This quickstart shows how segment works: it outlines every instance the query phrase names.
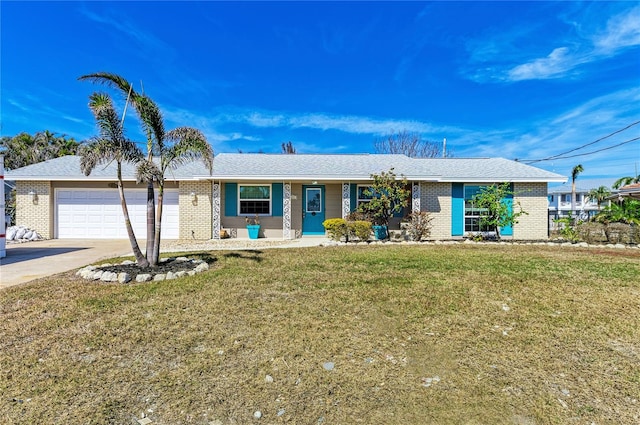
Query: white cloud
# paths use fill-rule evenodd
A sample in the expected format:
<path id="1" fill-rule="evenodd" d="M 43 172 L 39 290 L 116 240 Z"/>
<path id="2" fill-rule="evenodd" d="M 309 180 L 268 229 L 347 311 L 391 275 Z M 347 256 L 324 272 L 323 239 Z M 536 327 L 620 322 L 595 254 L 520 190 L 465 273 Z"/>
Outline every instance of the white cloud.
<path id="1" fill-rule="evenodd" d="M 598 53 L 606 55 L 611 55 L 622 49 L 640 45 L 640 5 L 624 13 L 614 16 L 608 21 L 606 31 L 596 35 L 593 39 L 593 43 Z"/>
<path id="2" fill-rule="evenodd" d="M 567 47 L 561 47 L 555 49 L 545 58 L 536 59 L 531 62 L 519 65 L 515 67 L 507 72 L 507 79 L 511 81 L 518 81 L 534 79 L 545 79 L 563 76 L 569 71 L 576 67 L 580 63 L 584 62 L 584 59 L 577 55 L 571 53 Z"/>
<path id="3" fill-rule="evenodd" d="M 450 132 L 458 132 L 459 130 L 451 127 L 435 126 L 421 121 L 409 120 L 378 119 L 366 117 L 347 115 L 333 115 L 318 113 L 296 114 L 288 115 L 283 113 L 269 112 L 250 112 L 224 115 L 220 117 L 229 122 L 236 122 L 248 124 L 255 127 L 270 128 L 285 127 L 294 128 L 308 128 L 326 131 L 331 130 L 354 134 L 362 134 L 383 135 L 393 131 L 405 130 L 422 134 Z"/>
<path id="4" fill-rule="evenodd" d="M 640 46 L 640 6 L 627 10 L 609 18 L 606 22 L 605 28 L 600 30 L 593 29 L 594 22 L 589 21 L 589 30 L 576 31 L 575 37 L 558 40 L 555 47 L 550 47 L 551 52 L 547 56 L 525 59 L 519 49 L 513 48 L 519 38 L 532 38 L 537 36 L 529 32 L 505 31 L 504 40 L 496 40 L 497 34 L 486 40 L 472 40 L 468 42 L 471 47 L 469 62 L 475 65 L 462 71 L 469 79 L 479 82 L 494 81 L 517 81 L 560 78 L 578 73 L 578 68 L 582 65 L 599 61 L 618 55 L 627 49 Z M 522 62 L 514 66 L 514 62 Z"/>

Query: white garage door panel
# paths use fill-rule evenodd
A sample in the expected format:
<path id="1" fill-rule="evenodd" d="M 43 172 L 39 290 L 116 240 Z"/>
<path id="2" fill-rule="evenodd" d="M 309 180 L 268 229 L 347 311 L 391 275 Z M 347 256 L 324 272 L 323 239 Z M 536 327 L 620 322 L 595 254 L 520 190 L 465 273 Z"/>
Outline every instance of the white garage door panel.
<path id="1" fill-rule="evenodd" d="M 56 190 L 56 197 L 57 237 L 62 239 L 67 238 L 82 238 L 103 239 L 124 238 L 128 237 L 117 190 Z M 136 190 L 134 191 L 125 191 L 130 218 L 137 238 L 146 239 L 146 190 Z M 178 239 L 179 233 L 178 190 L 170 190 L 164 192 L 164 199 L 162 225 L 162 237 L 168 239 Z"/>

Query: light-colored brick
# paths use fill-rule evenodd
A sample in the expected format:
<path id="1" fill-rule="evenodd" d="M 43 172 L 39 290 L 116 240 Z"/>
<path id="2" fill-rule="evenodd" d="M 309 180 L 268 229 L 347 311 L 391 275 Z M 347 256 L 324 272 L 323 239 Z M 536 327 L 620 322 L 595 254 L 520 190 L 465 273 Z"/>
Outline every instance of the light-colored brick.
<path id="1" fill-rule="evenodd" d="M 212 211 L 212 185 L 210 181 L 181 181 L 179 184 L 179 234 L 181 239 L 191 239 L 202 240 L 211 239 L 213 234 L 212 225 L 213 220 Z M 192 193 L 196 194 L 196 200 L 192 200 Z"/>
<path id="2" fill-rule="evenodd" d="M 16 223 L 14 224 L 25 226 L 37 232 L 44 238 L 53 238 L 53 200 L 50 181 L 16 181 Z M 34 202 L 32 197 L 29 193 L 33 191 L 37 195 Z"/>
<path id="3" fill-rule="evenodd" d="M 548 238 L 548 212 L 547 189 L 547 183 L 514 183 L 514 203 L 519 203 L 523 210 L 529 214 L 520 216 L 517 223 L 513 226 L 513 239 L 520 240 L 542 240 Z"/>

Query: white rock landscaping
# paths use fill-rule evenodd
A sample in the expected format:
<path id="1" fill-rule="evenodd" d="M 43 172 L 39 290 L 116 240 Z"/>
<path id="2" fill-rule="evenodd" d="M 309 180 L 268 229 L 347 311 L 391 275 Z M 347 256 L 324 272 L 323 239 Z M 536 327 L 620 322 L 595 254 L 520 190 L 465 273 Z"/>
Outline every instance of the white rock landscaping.
<path id="1" fill-rule="evenodd" d="M 39 234 L 35 231 L 24 226 L 11 226 L 6 229 L 6 241 L 16 243 L 32 241 L 45 239 Z"/>
<path id="2" fill-rule="evenodd" d="M 186 276 L 191 276 L 205 271 L 209 269 L 209 265 L 205 261 L 196 259 L 191 259 L 184 257 L 178 257 L 161 260 L 160 265 L 172 262 L 180 263 L 184 270 L 163 272 L 160 267 L 154 274 L 153 269 L 140 269 L 141 273 L 133 275 L 128 272 L 116 272 L 108 269 L 117 269 L 118 266 L 129 266 L 129 269 L 135 268 L 135 263 L 129 260 L 124 261 L 118 265 L 110 264 L 92 265 L 79 269 L 76 273 L 76 275 L 86 280 L 109 282 L 128 283 L 133 281 L 140 282 L 171 280 Z"/>

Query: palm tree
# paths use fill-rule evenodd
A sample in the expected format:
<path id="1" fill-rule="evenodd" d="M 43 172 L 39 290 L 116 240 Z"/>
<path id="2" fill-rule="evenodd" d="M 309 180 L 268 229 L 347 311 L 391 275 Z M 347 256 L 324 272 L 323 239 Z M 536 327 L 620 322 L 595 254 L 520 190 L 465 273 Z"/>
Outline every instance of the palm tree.
<path id="1" fill-rule="evenodd" d="M 594 200 L 597 202 L 598 210 L 602 209 L 601 208 L 601 204 L 611 195 L 611 191 L 605 186 L 601 186 L 599 187 L 591 190 L 588 195 L 589 198 Z"/>
<path id="2" fill-rule="evenodd" d="M 159 258 L 161 225 L 165 179 L 167 170 L 197 159 L 202 160 L 211 172 L 213 157 L 213 150 L 206 140 L 205 136 L 198 130 L 188 127 L 181 127 L 165 133 L 164 121 L 160 110 L 156 103 L 146 95 L 137 93 L 128 81 L 115 74 L 102 72 L 83 76 L 79 79 L 105 84 L 120 91 L 134 108 L 140 120 L 143 130 L 147 137 L 147 159 L 138 165 L 138 179 L 147 182 L 147 243 L 146 256 L 152 266 L 156 266 Z M 156 210 L 154 203 L 154 182 L 158 184 L 158 206 Z M 153 159 L 154 154 L 159 157 L 159 165 L 155 163 Z"/>
<path id="3" fill-rule="evenodd" d="M 98 165 L 115 161 L 117 168 L 117 184 L 126 228 L 134 255 L 139 266 L 148 267 L 149 263 L 139 248 L 130 220 L 124 192 L 122 177 L 122 162 L 139 163 L 143 158 L 143 154 L 136 144 L 125 137 L 124 129 L 111 99 L 107 94 L 95 93 L 90 96 L 89 106 L 97 122 L 99 130 L 99 135 L 92 138 L 80 151 L 81 161 L 81 169 L 86 176 Z"/>
<path id="4" fill-rule="evenodd" d="M 572 180 L 571 204 L 571 211 L 575 213 L 576 209 L 576 189 L 575 182 L 579 174 L 583 172 L 584 170 L 583 165 L 579 164 L 574 167 L 573 167 L 571 176 Z"/>
<path id="5" fill-rule="evenodd" d="M 613 185 L 612 186 L 613 189 L 618 189 L 621 187 L 632 184 L 639 183 L 640 183 L 640 174 L 634 177 L 630 176 L 628 176 L 622 177 L 615 181 Z"/>
<path id="6" fill-rule="evenodd" d="M 87 80 L 119 90 L 126 100 L 127 104 L 131 104 L 135 109 L 147 138 L 147 164 L 144 165 L 140 164 L 138 170 L 138 179 L 147 183 L 147 224 L 146 255 L 148 260 L 153 250 L 153 246 L 155 239 L 155 204 L 153 172 L 154 130 L 161 134 L 165 129 L 152 129 L 146 122 L 145 115 L 142 111 L 142 105 L 145 103 L 143 95 L 138 94 L 127 80 L 116 74 L 101 72 L 80 76 L 78 80 Z"/>

